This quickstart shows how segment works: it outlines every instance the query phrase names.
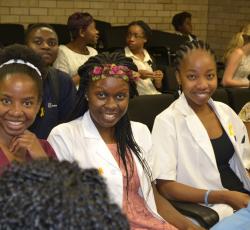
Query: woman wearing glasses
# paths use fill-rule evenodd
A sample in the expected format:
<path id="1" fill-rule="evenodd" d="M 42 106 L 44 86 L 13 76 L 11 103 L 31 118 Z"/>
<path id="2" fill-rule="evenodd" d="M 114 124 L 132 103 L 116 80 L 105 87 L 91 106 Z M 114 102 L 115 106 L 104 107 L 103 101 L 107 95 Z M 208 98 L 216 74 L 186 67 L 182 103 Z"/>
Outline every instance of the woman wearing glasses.
<path id="1" fill-rule="evenodd" d="M 132 58 L 138 69 L 140 76 L 139 80 L 136 82 L 139 95 L 150 94 L 160 94 L 162 86 L 162 82 L 163 74 L 161 70 L 158 70 L 156 64 L 152 58 L 144 47 L 150 37 L 152 33 L 150 28 L 145 22 L 141 21 L 133 21 L 128 26 L 128 30 L 126 40 L 127 45 L 124 50 L 126 56 Z"/>

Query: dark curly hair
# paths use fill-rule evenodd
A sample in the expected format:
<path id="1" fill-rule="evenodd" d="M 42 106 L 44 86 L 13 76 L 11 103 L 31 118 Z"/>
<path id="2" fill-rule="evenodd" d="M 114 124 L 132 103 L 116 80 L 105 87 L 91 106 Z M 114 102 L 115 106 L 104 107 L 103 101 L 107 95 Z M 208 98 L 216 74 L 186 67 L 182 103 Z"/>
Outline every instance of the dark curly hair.
<path id="1" fill-rule="evenodd" d="M 112 204 L 109 199 L 107 188 L 103 178 L 99 175 L 97 169 L 91 169 L 81 170 L 76 163 L 70 163 L 65 161 L 61 162 L 54 160 L 39 160 L 26 163 L 14 163 L 4 171 L 0 179 L 0 229 L 7 229 L 43 230 L 48 229 L 53 230 L 66 229 L 77 230 L 81 229 L 92 230 L 129 230 L 129 225 L 127 219 L 121 212 L 120 208 L 116 204 Z"/>
<path id="2" fill-rule="evenodd" d="M 9 74 L 21 73 L 30 76 L 30 77 L 36 84 L 38 91 L 40 100 L 42 98 L 43 90 L 43 81 L 46 76 L 47 72 L 45 65 L 41 57 L 37 54 L 31 49 L 23 45 L 15 44 L 6 47 L 0 51 L 0 65 L 10 60 L 15 60 L 19 59 L 25 61 L 23 62 L 28 62 L 35 66 L 40 72 L 42 76 L 39 76 L 38 72 L 33 68 L 27 65 L 15 63 L 4 65 L 0 68 L 0 82 Z"/>
<path id="3" fill-rule="evenodd" d="M 94 20 L 91 14 L 90 14 L 86 12 L 76 12 L 74 13 L 68 17 L 67 26 L 71 36 L 71 39 L 75 39 L 79 36 L 79 32 L 81 28 L 82 29 L 85 31 L 87 28 Z"/>
<path id="4" fill-rule="evenodd" d="M 175 14 L 172 19 L 172 24 L 177 32 L 178 30 L 179 32 L 181 25 L 182 27 L 184 23 L 186 19 L 186 18 L 190 18 L 191 20 L 192 16 L 191 13 L 184 11 L 183 12 Z"/>

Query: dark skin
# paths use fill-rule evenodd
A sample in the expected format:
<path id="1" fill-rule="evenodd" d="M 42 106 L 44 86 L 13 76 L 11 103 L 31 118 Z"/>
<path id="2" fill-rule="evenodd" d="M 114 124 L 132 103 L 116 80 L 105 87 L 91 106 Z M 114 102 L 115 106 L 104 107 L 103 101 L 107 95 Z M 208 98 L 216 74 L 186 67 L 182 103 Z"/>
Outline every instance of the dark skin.
<path id="1" fill-rule="evenodd" d="M 40 107 L 41 100 L 38 97 L 37 88 L 34 81 L 26 74 L 17 73 L 15 74 L 9 74 L 5 76 L 2 80 L 0 86 L 0 146 L 5 155 L 9 160 L 10 162 L 14 160 L 21 161 L 26 161 L 25 157 L 27 152 L 28 151 L 33 159 L 44 157 L 47 158 L 47 156 L 44 151 L 37 137 L 31 132 L 26 129 L 33 123 L 33 122 Z"/>
<path id="2" fill-rule="evenodd" d="M 204 50 L 199 49 L 195 49 L 186 53 L 180 65 L 180 69 L 177 73 L 178 82 L 182 85 L 183 92 L 190 106 L 199 118 L 207 132 L 210 139 L 214 139 L 220 137 L 223 131 L 221 124 L 213 110 L 208 103 L 209 98 L 211 97 L 217 86 L 216 64 L 214 59 L 210 53 Z M 198 203 L 203 203 L 206 191 L 206 189 L 199 189 L 176 181 L 164 180 L 157 180 L 157 187 L 159 191 L 164 197 L 176 200 Z M 221 190 L 214 190 L 209 193 L 208 201 L 212 204 L 217 204 L 222 203 L 230 205 L 233 209 L 237 210 L 247 206 L 250 198 L 247 194 L 235 191 Z"/>
<path id="3" fill-rule="evenodd" d="M 87 45 L 90 44 L 96 44 L 99 36 L 99 32 L 96 28 L 95 26 L 95 22 L 93 21 L 85 30 L 83 29 L 79 29 L 79 35 L 74 39 L 67 44 L 66 45 L 68 48 L 77 53 L 87 55 L 89 54 L 89 50 L 87 49 Z M 75 85 L 79 85 L 80 79 L 79 75 L 77 74 L 73 76 L 72 75 L 72 79 L 75 84 Z"/>
<path id="4" fill-rule="evenodd" d="M 129 48 L 133 54 L 141 60 L 144 60 L 145 56 L 144 55 L 144 45 L 147 41 L 143 29 L 138 25 L 133 25 L 128 28 L 128 34 L 126 40 L 127 43 Z M 144 79 L 149 78 L 151 78 L 156 88 L 160 90 L 162 87 L 162 82 L 163 74 L 161 70 L 151 71 L 141 69 L 141 70 L 138 71 L 140 75 L 140 78 Z"/>

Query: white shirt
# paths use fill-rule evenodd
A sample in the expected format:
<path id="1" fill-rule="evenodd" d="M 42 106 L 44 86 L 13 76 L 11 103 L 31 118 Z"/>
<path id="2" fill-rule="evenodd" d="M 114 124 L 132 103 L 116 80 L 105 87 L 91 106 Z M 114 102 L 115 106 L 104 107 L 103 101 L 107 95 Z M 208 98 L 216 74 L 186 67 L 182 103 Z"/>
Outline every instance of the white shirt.
<path id="1" fill-rule="evenodd" d="M 196 188 L 212 190 L 224 189 L 222 185 L 212 145 L 207 132 L 202 123 L 198 117 L 188 104 L 183 93 L 178 100 L 174 102 L 165 110 L 156 117 L 152 133 L 153 145 L 152 154 L 155 158 L 153 170 L 154 178 L 176 181 Z M 245 126 L 235 112 L 228 106 L 220 102 L 215 102 L 210 98 L 209 103 L 215 112 L 223 127 L 230 139 L 236 152 L 230 161 L 230 166 L 244 185 L 244 188 L 250 191 L 250 181 L 248 173 L 245 169 L 250 167 L 250 153 L 248 135 Z M 223 204 L 216 204 L 210 207 L 219 213 L 220 218 L 233 214 L 233 210 L 230 206 Z"/>
<path id="2" fill-rule="evenodd" d="M 86 112 L 83 117 L 81 117 L 68 123 L 60 124 L 52 130 L 48 138 L 49 142 L 55 151 L 59 160 L 66 160 L 71 162 L 75 161 L 78 162 L 79 166 L 84 169 L 93 167 L 99 169 L 106 180 L 108 186 L 111 199 L 121 207 L 122 207 L 123 195 L 123 178 L 119 166 L 105 143 L 101 137 L 90 116 L 89 112 Z M 143 124 L 136 122 L 130 122 L 135 140 L 143 152 L 142 154 L 142 158 L 147 161 L 150 167 L 152 167 L 152 159 L 149 153 L 152 145 L 151 139 L 151 135 L 147 127 Z M 145 199 L 148 208 L 154 216 L 162 220 L 162 219 L 157 212 L 153 192 L 151 187 L 151 183 L 144 172 L 140 163 L 135 155 L 134 158 L 137 168 L 138 174 L 140 181 L 141 189 L 137 192 Z"/>
<path id="3" fill-rule="evenodd" d="M 129 48 L 127 47 L 126 46 L 124 50 L 125 52 L 125 56 L 128 57 L 132 58 L 135 65 L 137 66 L 138 70 L 145 70 L 153 72 L 153 70 L 151 66 L 152 64 L 152 60 L 149 54 L 146 49 L 143 50 L 144 54 L 144 59 L 142 60 L 133 54 Z M 145 79 L 141 79 L 141 78 L 136 81 L 137 89 L 139 95 L 162 94 L 158 91 L 157 91 L 151 79 L 149 78 Z"/>
<path id="4" fill-rule="evenodd" d="M 58 53 L 57 58 L 53 64 L 53 68 L 54 67 L 69 74 L 71 76 L 73 76 L 77 74 L 78 68 L 82 65 L 91 57 L 97 55 L 97 51 L 94 48 L 87 46 L 89 53 L 88 55 L 80 54 L 75 52 L 70 49 L 65 45 L 61 45 L 60 44 Z"/>

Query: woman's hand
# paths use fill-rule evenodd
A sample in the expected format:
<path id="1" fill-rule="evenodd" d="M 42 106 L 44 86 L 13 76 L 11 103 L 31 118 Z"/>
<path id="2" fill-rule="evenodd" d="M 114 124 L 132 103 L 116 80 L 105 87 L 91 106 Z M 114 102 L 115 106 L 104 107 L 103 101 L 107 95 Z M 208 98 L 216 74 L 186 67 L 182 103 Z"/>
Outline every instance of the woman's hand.
<path id="1" fill-rule="evenodd" d="M 14 138 L 13 139 L 10 144 L 9 148 L 12 153 L 15 154 L 20 157 L 21 156 L 25 156 L 26 152 L 27 150 L 33 159 L 43 158 L 47 158 L 47 155 L 43 149 L 40 143 L 38 137 L 37 139 L 36 135 L 31 132 L 27 130 L 23 133 L 23 134 Z"/>
<path id="2" fill-rule="evenodd" d="M 140 70 L 138 71 L 140 75 L 141 80 L 142 79 L 150 78 L 153 79 L 154 77 L 154 72 L 146 70 Z"/>
<path id="3" fill-rule="evenodd" d="M 249 202 L 250 202 L 250 196 L 244 193 L 235 191 L 224 191 L 224 195 L 225 203 L 229 205 L 235 210 L 239 210 L 239 209 L 247 207 Z"/>
<path id="4" fill-rule="evenodd" d="M 160 70 L 156 70 L 155 72 L 154 70 L 153 78 L 155 87 L 158 89 L 161 89 L 162 87 L 163 72 Z"/>

